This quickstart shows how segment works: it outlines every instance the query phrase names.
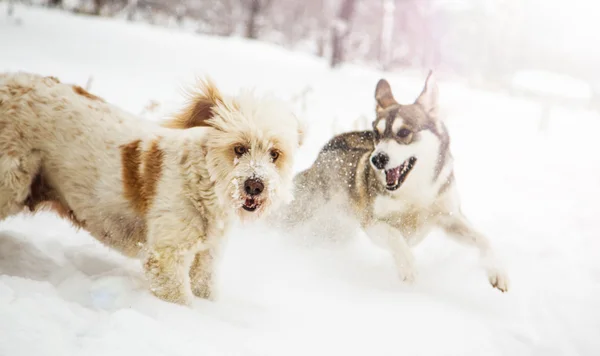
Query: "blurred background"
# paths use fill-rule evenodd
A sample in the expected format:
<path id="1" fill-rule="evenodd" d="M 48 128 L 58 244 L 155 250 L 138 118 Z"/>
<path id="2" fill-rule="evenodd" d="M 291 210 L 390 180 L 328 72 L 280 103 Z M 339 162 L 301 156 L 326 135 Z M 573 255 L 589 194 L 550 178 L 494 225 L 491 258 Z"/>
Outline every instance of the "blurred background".
<path id="1" fill-rule="evenodd" d="M 210 0 L 7 0 L 13 5 L 18 3 L 56 8 L 91 16 L 112 17 L 162 26 L 179 28 L 191 32 L 210 35 L 247 38 L 271 43 L 324 58 L 335 68 L 347 63 L 355 63 L 389 71 L 423 68 L 433 68 L 443 75 L 467 81 L 471 85 L 528 96 L 538 100 L 546 99 L 568 105 L 582 106 L 598 110 L 600 93 L 600 25 L 597 19 L 597 6 L 594 1 L 576 0 L 568 1 L 520 0 Z M 9 5 L 7 9 L 10 17 L 14 7 Z"/>
<path id="2" fill-rule="evenodd" d="M 137 261 L 129 261 L 104 247 L 84 231 L 77 232 L 53 215 L 22 216 L 0 222 L 0 355 L 266 355 L 394 355 L 403 354 L 481 356 L 528 355 L 600 355 L 600 227 L 598 220 L 600 209 L 600 25 L 598 0 L 177 0 L 0 0 L 0 70 L 54 75 L 63 82 L 75 84 L 144 119 L 159 120 L 179 111 L 185 98 L 179 89 L 203 74 L 212 77 L 223 92 L 231 94 L 244 86 L 271 92 L 288 101 L 307 126 L 306 140 L 295 161 L 297 171 L 310 166 L 324 143 L 338 132 L 370 128 L 374 115 L 374 89 L 379 78 L 387 78 L 399 103 L 413 102 L 422 88 L 428 69 L 435 69 L 439 81 L 441 110 L 449 130 L 463 212 L 491 239 L 511 278 L 511 292 L 501 295 L 489 287 L 475 255 L 437 232 L 415 250 L 420 275 L 416 286 L 408 288 L 398 281 L 391 258 L 356 230 L 357 240 L 344 232 L 348 245 L 304 246 L 303 240 L 246 225 L 233 230 L 220 276 L 222 299 L 215 303 L 199 302 L 192 312 L 164 304 L 147 294 Z"/>

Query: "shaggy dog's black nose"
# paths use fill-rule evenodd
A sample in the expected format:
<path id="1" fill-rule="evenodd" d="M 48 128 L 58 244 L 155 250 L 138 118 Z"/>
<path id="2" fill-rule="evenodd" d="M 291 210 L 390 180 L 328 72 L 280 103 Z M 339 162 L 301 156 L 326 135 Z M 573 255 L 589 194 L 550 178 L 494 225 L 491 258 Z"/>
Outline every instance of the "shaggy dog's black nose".
<path id="1" fill-rule="evenodd" d="M 389 157 L 387 154 L 383 153 L 380 152 L 372 157 L 371 160 L 373 166 L 380 170 L 385 168 L 385 167 L 389 161 Z"/>
<path id="2" fill-rule="evenodd" d="M 254 196 L 258 195 L 262 193 L 264 189 L 264 185 L 261 180 L 254 178 L 250 178 L 245 181 L 244 185 L 245 191 L 248 195 L 253 196 Z"/>

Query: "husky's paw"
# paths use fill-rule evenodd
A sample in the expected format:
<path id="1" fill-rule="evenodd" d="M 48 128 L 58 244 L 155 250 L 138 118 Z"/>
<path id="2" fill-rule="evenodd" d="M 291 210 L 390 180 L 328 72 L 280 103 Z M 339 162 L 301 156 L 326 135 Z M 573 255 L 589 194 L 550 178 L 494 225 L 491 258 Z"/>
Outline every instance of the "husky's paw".
<path id="1" fill-rule="evenodd" d="M 491 285 L 495 288 L 496 288 L 502 292 L 507 292 L 508 290 L 509 283 L 508 276 L 503 272 L 499 270 L 495 270 L 493 271 L 489 271 L 488 274 L 488 278 Z"/>
<path id="2" fill-rule="evenodd" d="M 416 277 L 416 273 L 412 267 L 400 267 L 398 270 L 398 275 L 400 280 L 404 283 L 409 284 L 407 285 L 412 285 L 415 283 Z"/>

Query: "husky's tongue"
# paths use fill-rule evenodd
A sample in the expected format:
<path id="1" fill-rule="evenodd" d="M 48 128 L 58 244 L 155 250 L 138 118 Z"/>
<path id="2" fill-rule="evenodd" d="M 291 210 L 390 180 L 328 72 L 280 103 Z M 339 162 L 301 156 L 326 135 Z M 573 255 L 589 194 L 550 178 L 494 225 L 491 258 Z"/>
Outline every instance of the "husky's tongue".
<path id="1" fill-rule="evenodd" d="M 388 186 L 393 186 L 397 184 L 400 174 L 400 170 L 402 166 L 391 169 L 385 171 L 386 177 L 386 182 Z"/>
<path id="2" fill-rule="evenodd" d="M 246 198 L 244 204 L 247 208 L 256 208 L 257 206 L 257 202 L 252 198 Z"/>

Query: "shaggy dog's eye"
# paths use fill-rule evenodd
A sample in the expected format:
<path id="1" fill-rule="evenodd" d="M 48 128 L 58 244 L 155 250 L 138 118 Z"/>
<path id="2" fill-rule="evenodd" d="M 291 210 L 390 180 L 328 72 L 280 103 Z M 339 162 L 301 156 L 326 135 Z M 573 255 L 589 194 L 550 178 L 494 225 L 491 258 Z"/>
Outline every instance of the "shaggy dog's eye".
<path id="1" fill-rule="evenodd" d="M 234 147 L 234 151 L 237 156 L 241 156 L 248 152 L 248 148 L 244 146 L 240 145 Z"/>
<path id="2" fill-rule="evenodd" d="M 403 128 L 402 129 L 398 131 L 397 135 L 402 138 L 405 138 L 411 134 L 411 131 L 409 129 Z"/>
<path id="3" fill-rule="evenodd" d="M 279 152 L 275 150 L 271 150 L 270 152 L 270 156 L 271 156 L 273 162 L 274 162 L 279 158 L 280 154 Z"/>

